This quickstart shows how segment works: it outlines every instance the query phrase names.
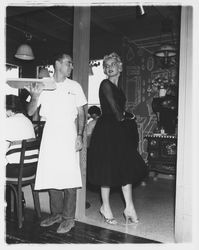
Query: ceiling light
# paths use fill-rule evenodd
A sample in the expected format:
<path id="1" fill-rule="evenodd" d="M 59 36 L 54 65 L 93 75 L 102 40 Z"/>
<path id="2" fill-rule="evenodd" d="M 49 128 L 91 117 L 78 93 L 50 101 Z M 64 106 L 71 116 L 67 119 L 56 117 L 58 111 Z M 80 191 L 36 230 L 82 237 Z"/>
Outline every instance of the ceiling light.
<path id="1" fill-rule="evenodd" d="M 28 33 L 25 34 L 26 40 L 26 41 L 19 46 L 15 55 L 16 58 L 23 60 L 33 60 L 35 58 L 31 47 L 27 42 L 28 40 L 29 42 L 32 38 L 32 35 Z"/>
<path id="2" fill-rule="evenodd" d="M 173 20 L 172 20 L 169 18 L 164 18 L 161 22 L 160 45 L 158 49 L 154 52 L 154 56 L 160 59 L 159 60 L 159 61 L 162 68 L 168 68 L 175 65 L 176 63 L 176 58 L 177 52 L 176 47 L 173 30 Z M 164 42 L 166 36 L 167 37 L 168 43 L 165 40 Z"/>
<path id="3" fill-rule="evenodd" d="M 154 53 L 156 55 L 154 56 L 161 57 L 172 57 L 176 55 L 176 50 L 174 46 L 169 44 L 163 44 L 165 45 L 161 45 L 160 49 L 158 50 Z"/>
<path id="4" fill-rule="evenodd" d="M 27 44 L 23 44 L 19 46 L 15 55 L 16 58 L 23 60 L 33 60 L 35 58 L 31 47 Z"/>

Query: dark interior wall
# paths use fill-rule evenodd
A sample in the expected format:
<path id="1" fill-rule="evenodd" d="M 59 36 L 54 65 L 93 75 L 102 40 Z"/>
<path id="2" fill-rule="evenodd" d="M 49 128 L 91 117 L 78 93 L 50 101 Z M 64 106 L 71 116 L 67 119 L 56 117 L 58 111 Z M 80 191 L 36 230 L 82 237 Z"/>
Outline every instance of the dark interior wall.
<path id="1" fill-rule="evenodd" d="M 22 64 L 21 63 L 22 69 L 22 73 L 21 77 L 26 78 L 36 78 L 36 67 L 35 63 L 31 62 L 27 62 L 29 61 L 25 62 Z"/>
<path id="2" fill-rule="evenodd" d="M 113 52 L 115 52 L 119 54 L 121 57 L 122 53 L 122 43 L 123 37 L 121 36 L 112 36 L 110 39 L 110 36 L 108 37 L 105 36 L 102 43 L 102 38 L 100 37 L 93 37 L 91 32 L 90 47 L 90 59 L 92 60 L 103 59 L 104 56 Z"/>

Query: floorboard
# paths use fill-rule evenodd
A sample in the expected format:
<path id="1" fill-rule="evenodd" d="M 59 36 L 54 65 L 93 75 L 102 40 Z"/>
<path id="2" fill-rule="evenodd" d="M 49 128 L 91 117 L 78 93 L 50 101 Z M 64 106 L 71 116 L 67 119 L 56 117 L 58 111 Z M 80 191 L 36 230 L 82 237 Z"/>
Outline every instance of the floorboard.
<path id="1" fill-rule="evenodd" d="M 39 243 L 43 244 L 48 243 L 69 243 L 73 244 L 82 243 L 90 243 L 94 244 L 105 243 L 110 243 L 114 244 L 123 243 L 159 243 L 161 242 L 153 241 L 148 239 L 142 238 L 119 232 L 87 224 L 77 221 L 75 223 L 75 227 L 71 231 L 66 234 L 57 234 L 56 231 L 58 224 L 47 228 L 43 228 L 39 226 L 39 220 L 35 216 L 34 211 L 29 209 L 25 209 L 25 217 L 22 229 L 18 229 L 17 224 L 16 217 L 12 214 L 7 213 L 6 220 L 6 243 L 9 244 Z M 46 215 L 41 216 L 47 216 Z"/>

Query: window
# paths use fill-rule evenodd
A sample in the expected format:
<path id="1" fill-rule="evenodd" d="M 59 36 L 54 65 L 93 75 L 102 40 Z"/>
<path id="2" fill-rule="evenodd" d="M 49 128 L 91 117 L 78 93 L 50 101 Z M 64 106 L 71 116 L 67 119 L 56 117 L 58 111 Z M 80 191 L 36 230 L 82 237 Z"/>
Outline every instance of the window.
<path id="1" fill-rule="evenodd" d="M 53 65 L 44 65 L 46 66 L 42 65 L 43 66 L 39 65 L 41 66 L 37 66 L 37 79 L 39 77 L 39 73 L 42 68 L 44 68 L 48 70 L 50 77 L 52 77 L 54 73 L 54 69 Z"/>
<path id="2" fill-rule="evenodd" d="M 100 63 L 98 64 L 100 65 L 96 66 L 94 65 L 92 68 L 93 75 L 89 75 L 88 93 L 88 105 L 90 106 L 94 105 L 98 106 L 100 105 L 99 98 L 99 87 L 102 80 L 106 78 L 106 76 L 103 71 L 103 67 L 102 64 L 103 60 L 98 60 L 97 59 L 96 64 Z"/>
<path id="3" fill-rule="evenodd" d="M 8 64 L 6 64 L 6 79 L 11 78 L 19 78 L 20 72 L 20 67 L 16 65 Z M 7 84 L 6 83 L 5 91 L 6 95 L 12 94 L 14 95 L 18 95 L 18 90 L 17 88 L 13 88 L 11 87 Z"/>

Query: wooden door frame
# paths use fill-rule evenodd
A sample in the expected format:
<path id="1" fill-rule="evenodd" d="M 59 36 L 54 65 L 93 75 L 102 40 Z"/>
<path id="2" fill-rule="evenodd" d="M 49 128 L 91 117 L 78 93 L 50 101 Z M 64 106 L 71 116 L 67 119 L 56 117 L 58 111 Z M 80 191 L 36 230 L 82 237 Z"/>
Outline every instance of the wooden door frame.
<path id="1" fill-rule="evenodd" d="M 175 242 L 185 242 L 191 240 L 192 228 L 191 218 L 192 216 L 190 207 L 185 208 L 185 202 L 190 202 L 191 205 L 192 203 L 191 197 L 192 181 L 191 177 L 192 169 L 187 170 L 187 165 L 192 166 L 190 157 L 192 148 L 191 147 L 192 143 L 190 134 L 191 130 L 192 113 L 191 111 L 192 107 L 191 103 L 192 97 L 192 89 L 193 85 L 192 78 L 192 25 L 193 15 L 191 6 L 182 6 L 181 21 L 180 53 L 180 58 L 179 65 L 180 69 L 179 74 L 179 96 L 178 127 L 178 145 L 177 162 L 176 185 L 176 194 L 175 225 Z M 74 46 L 76 50 L 76 55 L 74 52 L 74 63 L 77 70 L 74 74 L 77 81 L 81 75 L 83 78 L 83 89 L 88 97 L 88 79 L 85 81 L 87 72 L 83 71 L 79 73 L 85 62 L 89 60 L 89 39 L 84 36 L 86 35 L 90 37 L 90 8 L 88 7 L 84 10 L 78 7 L 75 7 L 74 23 Z M 83 188 L 78 191 L 77 202 L 77 208 L 76 215 L 77 219 L 85 221 L 85 217 L 86 177 L 86 138 L 84 141 L 84 149 L 81 153 L 81 166 L 83 182 Z M 83 30 L 76 25 L 75 24 L 80 23 L 81 20 L 82 25 L 88 25 Z M 80 44 L 84 43 L 84 51 L 82 51 Z"/>

